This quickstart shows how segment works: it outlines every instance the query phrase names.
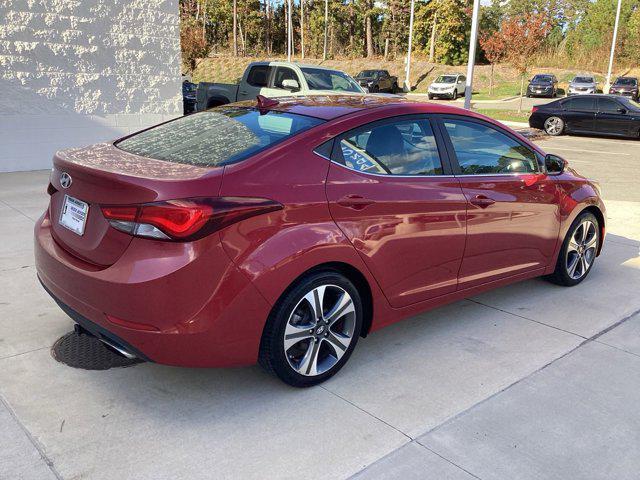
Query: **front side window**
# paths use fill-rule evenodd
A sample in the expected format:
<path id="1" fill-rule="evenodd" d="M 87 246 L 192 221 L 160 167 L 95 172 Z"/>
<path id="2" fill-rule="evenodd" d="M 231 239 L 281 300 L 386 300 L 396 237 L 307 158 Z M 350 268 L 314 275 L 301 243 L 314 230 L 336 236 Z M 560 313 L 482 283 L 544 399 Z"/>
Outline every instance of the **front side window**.
<path id="1" fill-rule="evenodd" d="M 461 120 L 453 120 L 447 119 L 443 122 L 453 146 L 462 175 L 526 173 L 534 173 L 539 172 L 539 168 L 536 154 L 530 149 L 505 134 L 490 126 L 483 124 Z"/>
<path id="2" fill-rule="evenodd" d="M 342 139 L 339 144 L 342 157 L 342 163 L 347 167 L 354 170 L 369 173 L 395 175 L 441 175 L 443 171 L 436 143 L 429 120 L 405 120 L 392 123 L 387 123 L 370 128 L 360 129 Z"/>
<path id="3" fill-rule="evenodd" d="M 565 101 L 563 104 L 564 109 L 572 111 L 579 111 L 592 112 L 596 109 L 594 97 L 576 97 Z"/>
<path id="4" fill-rule="evenodd" d="M 363 93 L 361 87 L 349 76 L 342 72 L 310 67 L 302 67 L 301 69 L 310 90 L 330 90 L 359 93 Z"/>
<path id="5" fill-rule="evenodd" d="M 274 88 L 285 89 L 283 84 L 284 80 L 294 80 L 299 85 L 300 83 L 297 75 L 294 70 L 286 67 L 277 67 L 276 73 L 274 79 Z"/>
<path id="6" fill-rule="evenodd" d="M 235 162 L 246 158 L 289 137 L 322 123 L 320 119 L 277 111 L 270 111 L 262 114 L 256 109 L 224 106 L 183 117 L 138 133 L 117 142 L 116 147 L 134 154 L 177 163 L 213 167 Z"/>
<path id="7" fill-rule="evenodd" d="M 611 99 L 602 98 L 598 98 L 598 111 L 605 113 L 618 113 L 618 109 L 623 107 L 615 101 Z"/>

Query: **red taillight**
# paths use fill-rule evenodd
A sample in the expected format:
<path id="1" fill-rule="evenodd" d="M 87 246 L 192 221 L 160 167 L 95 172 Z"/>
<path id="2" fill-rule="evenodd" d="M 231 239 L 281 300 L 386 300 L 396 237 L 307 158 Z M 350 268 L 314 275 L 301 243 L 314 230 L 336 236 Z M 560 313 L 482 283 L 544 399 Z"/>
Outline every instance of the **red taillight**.
<path id="1" fill-rule="evenodd" d="M 534 113 L 538 110 L 539 107 L 537 106 L 533 106 L 531 112 Z"/>
<path id="2" fill-rule="evenodd" d="M 236 197 L 222 197 L 217 198 L 174 200 L 139 205 L 115 206 L 105 206 L 101 207 L 104 216 L 114 228 L 133 235 L 164 240 L 176 240 L 180 241 L 195 240 L 234 223 L 253 216 L 280 209 L 283 205 L 267 199 Z"/>

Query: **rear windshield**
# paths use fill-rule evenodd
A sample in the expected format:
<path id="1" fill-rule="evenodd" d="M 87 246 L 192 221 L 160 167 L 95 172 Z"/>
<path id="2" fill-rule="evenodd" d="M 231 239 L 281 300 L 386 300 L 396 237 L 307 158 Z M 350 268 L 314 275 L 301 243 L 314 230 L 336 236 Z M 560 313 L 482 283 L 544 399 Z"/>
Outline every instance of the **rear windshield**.
<path id="1" fill-rule="evenodd" d="M 216 166 L 236 162 L 296 134 L 323 123 L 321 119 L 283 112 L 271 111 L 261 114 L 258 110 L 238 107 L 221 107 L 183 117 L 141 132 L 116 143 L 117 148 L 138 155 L 178 163 L 202 166 Z"/>

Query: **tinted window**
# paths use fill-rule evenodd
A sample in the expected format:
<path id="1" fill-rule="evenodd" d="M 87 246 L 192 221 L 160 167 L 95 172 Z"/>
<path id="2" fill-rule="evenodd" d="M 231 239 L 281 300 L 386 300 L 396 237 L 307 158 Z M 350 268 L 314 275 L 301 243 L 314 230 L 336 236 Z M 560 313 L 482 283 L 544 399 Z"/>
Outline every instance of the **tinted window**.
<path id="1" fill-rule="evenodd" d="M 573 82 L 578 83 L 595 83 L 593 77 L 575 77 L 573 81 Z"/>
<path id="2" fill-rule="evenodd" d="M 546 75 L 537 75 L 533 77 L 532 82 L 538 82 L 551 83 L 553 78 L 552 76 Z"/>
<path id="3" fill-rule="evenodd" d="M 591 97 L 576 97 L 568 100 L 563 103 L 563 108 L 567 110 L 576 111 L 595 111 L 595 98 Z"/>
<path id="4" fill-rule="evenodd" d="M 615 82 L 616 85 L 633 86 L 637 85 L 637 80 L 634 78 L 618 78 Z"/>
<path id="5" fill-rule="evenodd" d="M 323 122 L 319 119 L 282 112 L 272 111 L 262 114 L 253 109 L 232 107 L 225 106 L 183 117 L 141 132 L 117 142 L 117 147 L 128 152 L 143 156 L 179 163 L 204 166 L 216 166 L 240 160 L 302 131 L 306 130 Z"/>
<path id="6" fill-rule="evenodd" d="M 305 67 L 301 69 L 304 76 L 310 89 L 315 90 L 332 90 L 352 92 L 362 93 L 362 90 L 359 86 L 353 79 L 343 72 L 314 68 Z"/>
<path id="7" fill-rule="evenodd" d="M 454 76 L 439 76 L 435 81 L 435 83 L 455 83 L 456 81 L 456 77 Z"/>
<path id="8" fill-rule="evenodd" d="M 618 109 L 623 107 L 619 103 L 611 99 L 599 98 L 598 101 L 598 111 L 602 112 L 611 113 L 618 113 Z"/>
<path id="9" fill-rule="evenodd" d="M 361 129 L 339 141 L 344 165 L 358 171 L 380 174 L 409 175 L 437 175 L 442 174 L 442 167 L 436 143 L 430 124 L 427 120 L 407 120 L 394 123 L 389 123 L 366 129 Z"/>
<path id="10" fill-rule="evenodd" d="M 458 120 L 451 120 L 447 119 L 444 123 L 454 148 L 462 174 L 468 175 L 479 174 L 514 173 L 531 173 L 539 171 L 537 157 L 532 150 L 488 125 Z"/>
<path id="11" fill-rule="evenodd" d="M 268 65 L 260 65 L 251 67 L 247 77 L 247 84 L 257 87 L 266 87 L 267 85 L 270 68 Z"/>

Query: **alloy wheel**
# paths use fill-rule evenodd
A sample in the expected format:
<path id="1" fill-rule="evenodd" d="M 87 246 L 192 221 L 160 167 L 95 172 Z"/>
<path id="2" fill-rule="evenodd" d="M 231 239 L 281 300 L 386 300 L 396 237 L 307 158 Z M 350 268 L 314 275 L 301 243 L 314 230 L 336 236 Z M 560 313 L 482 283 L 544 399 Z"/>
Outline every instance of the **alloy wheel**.
<path id="1" fill-rule="evenodd" d="M 566 261 L 566 267 L 568 275 L 575 280 L 582 278 L 588 271 L 595 258 L 596 254 L 598 236 L 596 226 L 592 221 L 585 219 L 574 231 L 571 237 L 567 248 Z"/>
<path id="2" fill-rule="evenodd" d="M 544 123 L 544 129 L 548 134 L 552 135 L 556 135 L 561 133 L 563 127 L 561 118 L 556 117 L 551 117 L 546 119 Z"/>
<path id="3" fill-rule="evenodd" d="M 323 374 L 335 366 L 346 352 L 353 340 L 356 322 L 356 313 L 353 300 L 349 294 L 340 286 L 327 284 L 315 287 L 307 293 L 303 297 L 296 305 L 288 319 L 283 338 L 285 355 L 290 366 L 298 373 L 305 376 L 314 376 Z"/>

